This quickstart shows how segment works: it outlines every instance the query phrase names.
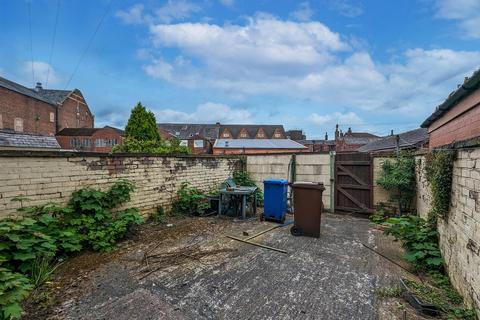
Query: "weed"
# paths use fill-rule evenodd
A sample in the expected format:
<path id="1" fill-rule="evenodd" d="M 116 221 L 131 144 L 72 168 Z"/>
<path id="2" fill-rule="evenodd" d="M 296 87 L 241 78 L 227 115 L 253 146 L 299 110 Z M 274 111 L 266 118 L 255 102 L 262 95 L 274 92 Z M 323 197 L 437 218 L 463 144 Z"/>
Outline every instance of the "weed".
<path id="1" fill-rule="evenodd" d="M 384 287 L 380 288 L 375 291 L 376 295 L 381 299 L 392 298 L 397 297 L 401 297 L 402 295 L 402 289 L 398 286 L 394 286 L 390 287 Z"/>
<path id="2" fill-rule="evenodd" d="M 172 213 L 178 215 L 186 214 L 191 215 L 204 215 L 209 208 L 210 208 L 210 204 L 206 196 L 203 192 L 198 189 L 194 187 L 190 187 L 188 182 L 183 182 L 180 188 L 177 192 L 177 197 L 172 206 Z"/>
<path id="3" fill-rule="evenodd" d="M 30 280 L 34 287 L 36 288 L 40 286 L 47 281 L 56 269 L 60 264 L 52 264 L 52 257 L 37 257 L 33 263 L 30 275 Z"/>

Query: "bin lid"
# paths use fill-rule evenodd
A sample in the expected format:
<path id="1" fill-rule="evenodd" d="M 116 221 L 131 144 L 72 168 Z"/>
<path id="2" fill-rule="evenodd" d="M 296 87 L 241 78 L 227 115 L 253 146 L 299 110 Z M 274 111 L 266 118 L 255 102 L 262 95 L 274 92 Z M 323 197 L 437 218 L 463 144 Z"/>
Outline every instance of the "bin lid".
<path id="1" fill-rule="evenodd" d="M 284 185 L 288 184 L 288 180 L 284 179 L 267 179 L 263 181 L 265 185 L 266 184 L 275 184 Z"/>
<path id="2" fill-rule="evenodd" d="M 314 189 L 325 190 L 324 184 L 320 182 L 309 182 L 297 181 L 298 182 L 294 182 L 292 185 L 293 188 L 301 188 Z"/>

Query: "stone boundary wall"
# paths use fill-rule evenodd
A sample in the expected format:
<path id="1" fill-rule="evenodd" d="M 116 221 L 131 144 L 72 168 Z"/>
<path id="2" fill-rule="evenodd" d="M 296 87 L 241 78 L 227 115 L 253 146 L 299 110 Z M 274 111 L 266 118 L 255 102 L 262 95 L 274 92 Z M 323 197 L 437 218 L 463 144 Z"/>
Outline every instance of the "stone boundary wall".
<path id="1" fill-rule="evenodd" d="M 332 183 L 331 178 L 331 159 L 329 153 L 310 153 L 306 154 L 296 154 L 296 181 L 322 182 L 326 186 L 322 196 L 325 209 L 331 209 L 331 198 L 330 200 Z M 293 154 L 272 154 L 268 155 L 248 155 L 246 163 L 247 170 L 259 187 L 263 189 L 263 181 L 266 179 L 286 179 L 290 181 L 290 171 L 291 169 L 289 165 Z"/>
<path id="2" fill-rule="evenodd" d="M 20 202 L 11 200 L 19 196 L 24 196 L 31 200 L 22 202 L 27 206 L 44 204 L 50 202 L 65 204 L 70 198 L 71 192 L 87 187 L 93 187 L 105 190 L 114 182 L 119 179 L 127 179 L 133 182 L 136 188 L 131 201 L 124 206 L 129 207 L 138 207 L 144 215 L 156 211 L 159 206 L 163 206 L 166 210 L 170 209 L 171 201 L 182 182 L 187 181 L 192 185 L 206 191 L 217 188 L 219 184 L 232 175 L 235 169 L 242 165 L 240 158 L 229 156 L 171 156 L 131 155 L 80 154 L 61 152 L 9 152 L 5 151 L 0 153 L 0 218 L 15 214 L 17 209 L 21 206 Z"/>
<path id="3" fill-rule="evenodd" d="M 471 306 L 475 306 L 480 315 L 480 148 L 474 149 L 465 149 L 457 151 L 457 158 L 454 163 L 451 200 L 451 205 L 447 219 L 438 219 L 438 227 L 441 251 L 445 260 L 450 278 L 453 284 Z M 431 191 L 425 176 L 425 155 L 416 156 L 417 164 L 417 185 L 418 189 L 417 200 L 418 213 L 425 219 L 431 206 Z"/>

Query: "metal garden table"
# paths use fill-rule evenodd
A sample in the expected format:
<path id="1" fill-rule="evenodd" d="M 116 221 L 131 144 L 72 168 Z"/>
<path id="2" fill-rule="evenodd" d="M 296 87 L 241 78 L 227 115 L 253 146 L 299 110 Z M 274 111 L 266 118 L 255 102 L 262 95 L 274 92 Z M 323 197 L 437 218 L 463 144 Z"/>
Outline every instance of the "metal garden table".
<path id="1" fill-rule="evenodd" d="M 253 203 L 252 205 L 254 214 L 256 215 L 256 195 L 257 187 L 250 187 L 240 186 L 242 187 L 227 188 L 223 188 L 219 190 L 219 204 L 218 215 L 220 216 L 222 213 L 222 200 L 224 196 L 228 195 L 230 196 L 241 197 L 242 201 L 241 204 L 241 208 L 242 218 L 245 219 L 246 217 L 246 207 L 248 195 L 249 196 L 253 195 Z"/>

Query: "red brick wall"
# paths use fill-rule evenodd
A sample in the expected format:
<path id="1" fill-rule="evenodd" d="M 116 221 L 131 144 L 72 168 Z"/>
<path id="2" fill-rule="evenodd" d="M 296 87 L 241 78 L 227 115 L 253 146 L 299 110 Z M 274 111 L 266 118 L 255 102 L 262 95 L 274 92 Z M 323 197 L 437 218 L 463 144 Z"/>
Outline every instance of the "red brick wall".
<path id="1" fill-rule="evenodd" d="M 73 149 L 83 151 L 100 152 L 104 153 L 108 153 L 112 151 L 113 146 L 96 146 L 97 139 L 109 139 L 111 140 L 116 139 L 118 144 L 123 143 L 123 137 L 116 131 L 112 129 L 108 128 L 103 128 L 98 130 L 91 136 L 55 136 L 58 142 L 63 149 Z M 79 146 L 79 147 L 73 148 L 71 142 L 74 139 L 78 139 L 83 142 L 85 139 L 89 139 L 90 143 L 88 147 Z"/>
<path id="2" fill-rule="evenodd" d="M 94 120 L 93 116 L 90 112 L 86 103 L 80 91 L 76 90 L 68 96 L 63 103 L 58 109 L 58 115 L 59 119 L 58 128 L 59 131 L 65 128 L 83 128 L 81 127 L 94 128 Z"/>
<path id="3" fill-rule="evenodd" d="M 452 143 L 452 142 L 466 140 L 480 136 L 480 89 L 478 89 L 469 96 L 458 103 L 455 107 L 450 110 L 441 118 L 436 121 L 428 128 L 430 136 L 429 147 L 433 148 Z"/>
<path id="4" fill-rule="evenodd" d="M 47 103 L 18 93 L 4 88 L 0 87 L 0 111 L 2 122 L 1 121 L 0 129 L 14 129 L 14 118 L 19 118 L 23 119 L 23 132 L 30 134 L 48 135 L 53 136 L 55 133 L 55 121 L 50 123 L 50 114 L 52 111 L 55 117 L 55 107 Z"/>
<path id="5" fill-rule="evenodd" d="M 309 152 L 309 150 L 307 149 L 236 149 L 214 148 L 213 150 L 213 154 L 219 155 L 226 154 L 265 154 L 286 153 L 290 153 Z"/>

